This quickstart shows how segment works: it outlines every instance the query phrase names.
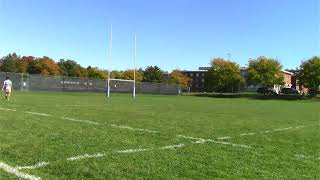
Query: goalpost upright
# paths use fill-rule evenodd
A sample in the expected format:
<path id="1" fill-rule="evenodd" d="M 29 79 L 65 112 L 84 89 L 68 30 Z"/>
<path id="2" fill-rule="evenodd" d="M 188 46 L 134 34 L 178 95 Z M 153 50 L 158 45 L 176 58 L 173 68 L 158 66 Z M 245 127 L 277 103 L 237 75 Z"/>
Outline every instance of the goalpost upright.
<path id="1" fill-rule="evenodd" d="M 111 76 L 111 70 L 112 52 L 112 25 L 111 23 L 110 30 L 110 34 L 109 51 L 108 71 L 107 88 L 107 98 L 111 97 L 110 96 L 110 82 L 111 80 L 116 81 L 122 81 L 133 82 L 133 90 L 132 94 L 134 100 L 136 96 L 136 35 L 134 35 L 134 42 L 133 65 L 133 80 L 116 79 L 112 79 Z"/>
<path id="2" fill-rule="evenodd" d="M 134 71 L 133 69 L 134 73 L 134 77 L 133 88 L 133 97 L 135 100 L 136 90 L 136 35 L 134 35 Z"/>
<path id="3" fill-rule="evenodd" d="M 109 58 L 108 67 L 109 65 L 108 70 L 108 74 L 107 89 L 107 98 L 111 97 L 110 96 L 110 82 L 111 66 L 112 50 L 112 24 L 110 27 L 110 40 L 109 44 L 110 42 L 109 47 Z"/>

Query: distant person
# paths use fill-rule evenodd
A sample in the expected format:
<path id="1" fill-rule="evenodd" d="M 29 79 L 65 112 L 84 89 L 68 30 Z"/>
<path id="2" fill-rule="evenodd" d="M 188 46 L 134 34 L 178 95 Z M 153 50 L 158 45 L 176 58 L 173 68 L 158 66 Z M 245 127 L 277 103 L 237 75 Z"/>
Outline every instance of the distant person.
<path id="1" fill-rule="evenodd" d="M 10 97 L 10 96 L 13 89 L 12 87 L 12 83 L 9 77 L 6 77 L 6 79 L 3 83 L 2 91 L 5 91 L 5 97 L 8 102 Z"/>

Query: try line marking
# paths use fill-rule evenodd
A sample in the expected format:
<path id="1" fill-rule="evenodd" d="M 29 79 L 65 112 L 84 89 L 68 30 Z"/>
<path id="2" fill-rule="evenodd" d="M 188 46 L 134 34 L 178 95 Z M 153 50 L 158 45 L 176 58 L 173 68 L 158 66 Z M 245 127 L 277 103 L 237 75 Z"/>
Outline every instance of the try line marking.
<path id="1" fill-rule="evenodd" d="M 16 168 L 12 167 L 5 163 L 1 162 L 0 163 L 0 169 L 1 169 L 10 174 L 14 175 L 19 178 L 30 180 L 38 180 L 42 179 L 39 177 L 35 177 L 37 176 L 30 175 L 26 173 L 21 172 Z"/>

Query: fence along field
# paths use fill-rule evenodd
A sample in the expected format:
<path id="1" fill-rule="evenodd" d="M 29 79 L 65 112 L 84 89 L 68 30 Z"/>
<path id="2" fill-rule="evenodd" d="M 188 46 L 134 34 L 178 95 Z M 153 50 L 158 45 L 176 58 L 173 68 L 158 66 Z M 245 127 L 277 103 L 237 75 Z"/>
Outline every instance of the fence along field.
<path id="1" fill-rule="evenodd" d="M 106 80 L 100 79 L 83 79 L 74 77 L 56 76 L 47 76 L 35 74 L 25 74 L 5 72 L 0 72 L 0 80 L 3 81 L 8 76 L 12 80 L 13 84 L 13 88 L 16 90 L 20 90 L 27 91 L 25 90 L 38 91 L 58 91 L 81 92 L 105 92 L 107 85 Z M 153 94 L 174 95 L 178 95 L 181 90 L 181 86 L 176 84 L 153 83 L 149 82 L 136 82 L 136 94 Z M 111 93 L 132 93 L 133 89 L 133 82 L 111 80 L 110 83 Z"/>

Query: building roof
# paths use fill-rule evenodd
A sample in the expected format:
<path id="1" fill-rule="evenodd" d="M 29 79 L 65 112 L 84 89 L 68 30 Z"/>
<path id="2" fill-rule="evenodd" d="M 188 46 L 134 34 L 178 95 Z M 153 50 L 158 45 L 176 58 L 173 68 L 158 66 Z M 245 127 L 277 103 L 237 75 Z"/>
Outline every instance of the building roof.
<path id="1" fill-rule="evenodd" d="M 294 73 L 288 71 L 283 70 L 280 72 L 286 73 L 284 74 L 294 75 Z"/>
<path id="2" fill-rule="evenodd" d="M 199 70 L 205 70 L 206 71 L 211 69 L 211 67 L 199 67 Z"/>

